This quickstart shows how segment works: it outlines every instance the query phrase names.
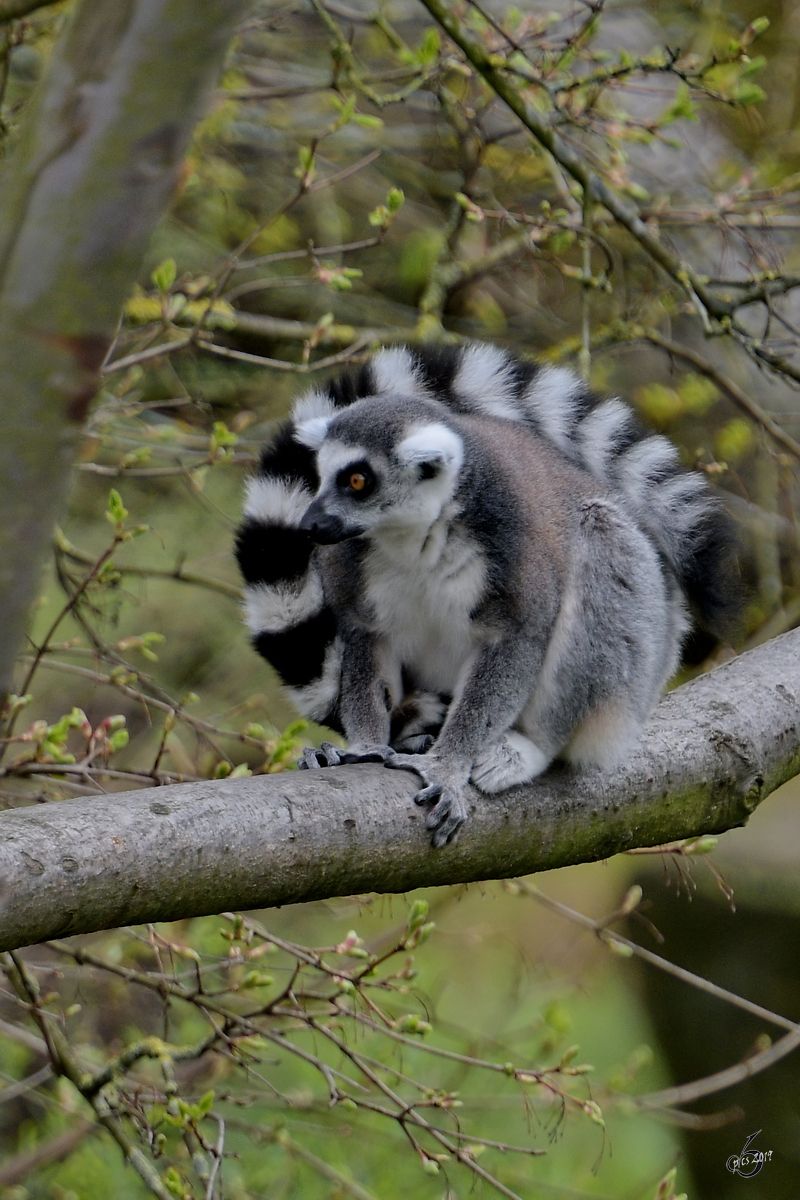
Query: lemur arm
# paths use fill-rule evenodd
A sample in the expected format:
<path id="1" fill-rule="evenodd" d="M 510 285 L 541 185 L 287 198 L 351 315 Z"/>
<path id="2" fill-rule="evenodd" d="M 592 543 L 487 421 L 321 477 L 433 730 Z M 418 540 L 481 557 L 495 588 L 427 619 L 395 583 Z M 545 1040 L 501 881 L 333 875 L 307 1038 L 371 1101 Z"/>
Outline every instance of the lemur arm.
<path id="1" fill-rule="evenodd" d="M 542 638 L 535 631 L 518 628 L 495 641 L 484 645 L 476 652 L 465 681 L 452 705 L 436 743 L 428 753 L 415 761 L 406 755 L 395 755 L 386 765 L 415 769 L 426 785 L 414 798 L 419 805 L 435 802 L 426 822 L 428 828 L 434 831 L 433 844 L 438 847 L 452 839 L 468 815 L 463 793 L 477 756 L 489 741 L 504 734 L 520 716 L 543 664 L 544 648 Z"/>
<path id="2" fill-rule="evenodd" d="M 340 706 L 340 717 L 348 742 L 348 750 L 355 754 L 374 747 L 388 747 L 390 731 L 390 717 L 391 705 L 388 686 L 379 668 L 376 639 L 372 633 L 357 626 L 351 626 L 344 632 L 343 661 Z"/>
<path id="3" fill-rule="evenodd" d="M 298 764 L 301 768 L 312 769 L 319 767 L 380 761 L 387 762 L 395 753 L 389 746 L 390 728 L 390 709 L 389 692 L 378 666 L 377 651 L 374 635 L 356 625 L 349 625 L 342 630 L 343 652 L 339 716 L 349 744 L 345 751 L 325 741 L 319 748 L 306 748 Z"/>
<path id="4" fill-rule="evenodd" d="M 440 760 L 461 765 L 465 784 L 477 755 L 489 739 L 507 731 L 520 715 L 531 693 L 534 681 L 541 669 L 543 658 L 542 644 L 539 638 L 527 636 L 523 629 L 480 648 L 470 666 L 466 680 L 452 704 L 432 751 Z"/>

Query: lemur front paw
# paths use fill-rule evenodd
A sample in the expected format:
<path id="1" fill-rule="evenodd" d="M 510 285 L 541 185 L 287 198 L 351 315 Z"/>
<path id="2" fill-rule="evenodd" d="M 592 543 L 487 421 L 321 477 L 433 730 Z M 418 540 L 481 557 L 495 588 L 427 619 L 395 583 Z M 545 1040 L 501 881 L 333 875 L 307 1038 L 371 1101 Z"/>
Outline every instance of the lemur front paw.
<path id="1" fill-rule="evenodd" d="M 449 770 L 431 755 L 423 756 L 396 754 L 385 765 L 390 768 L 412 770 L 421 778 L 424 786 L 414 797 L 415 805 L 433 805 L 426 821 L 426 828 L 433 831 L 432 844 L 435 848 L 441 848 L 455 838 L 468 816 L 467 807 L 460 788 L 442 782 L 438 775 L 447 776 Z"/>
<path id="2" fill-rule="evenodd" d="M 306 747 L 298 761 L 298 769 L 314 769 L 344 765 L 381 762 L 386 763 L 395 757 L 395 752 L 389 745 L 377 745 L 344 749 L 336 746 L 329 742 L 323 742 L 319 748 Z"/>

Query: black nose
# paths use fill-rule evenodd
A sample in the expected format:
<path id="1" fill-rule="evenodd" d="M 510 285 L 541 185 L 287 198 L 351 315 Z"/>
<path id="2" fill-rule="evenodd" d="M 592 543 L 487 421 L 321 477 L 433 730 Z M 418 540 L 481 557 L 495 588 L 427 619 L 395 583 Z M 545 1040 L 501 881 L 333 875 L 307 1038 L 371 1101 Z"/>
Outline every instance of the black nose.
<path id="1" fill-rule="evenodd" d="M 337 516 L 327 513 L 319 500 L 314 500 L 304 515 L 299 525 L 300 530 L 308 533 L 316 543 L 326 545 L 334 544 L 344 540 L 349 536 L 344 521 Z"/>

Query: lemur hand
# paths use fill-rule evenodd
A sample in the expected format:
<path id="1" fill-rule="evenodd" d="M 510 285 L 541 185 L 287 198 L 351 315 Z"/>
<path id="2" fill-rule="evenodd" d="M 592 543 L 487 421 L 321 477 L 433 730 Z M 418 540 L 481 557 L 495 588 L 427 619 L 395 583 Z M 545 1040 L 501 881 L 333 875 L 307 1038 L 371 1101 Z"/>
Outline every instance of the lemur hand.
<path id="1" fill-rule="evenodd" d="M 413 798 L 417 805 L 433 805 L 426 821 L 426 828 L 433 831 L 432 844 L 435 848 L 441 848 L 455 838 L 468 816 L 468 812 L 461 788 L 456 784 L 463 772 L 451 768 L 434 754 L 421 755 L 395 754 L 384 763 L 388 768 L 412 770 L 419 776 L 425 786 Z"/>
<path id="2" fill-rule="evenodd" d="M 395 757 L 395 751 L 388 745 L 378 745 L 348 748 L 337 747 L 329 742 L 323 742 L 319 748 L 306 747 L 298 761 L 298 769 L 311 769 L 363 763 L 387 762 Z"/>

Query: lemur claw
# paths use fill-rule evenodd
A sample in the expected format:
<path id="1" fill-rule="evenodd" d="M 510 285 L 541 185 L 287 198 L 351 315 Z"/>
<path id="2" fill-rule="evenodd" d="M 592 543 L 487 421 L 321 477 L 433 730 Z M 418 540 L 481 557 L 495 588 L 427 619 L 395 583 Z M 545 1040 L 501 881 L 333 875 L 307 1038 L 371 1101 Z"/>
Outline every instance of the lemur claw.
<path id="1" fill-rule="evenodd" d="M 306 746 L 297 762 L 298 769 L 307 769 L 311 770 L 340 765 L 342 760 L 340 750 L 330 742 L 323 742 L 319 748 Z"/>
<path id="2" fill-rule="evenodd" d="M 432 844 L 435 848 L 441 848 L 455 838 L 468 816 L 467 807 L 460 793 L 452 788 L 439 788 L 439 796 L 426 821 L 426 828 L 433 831 Z M 420 803 L 420 793 L 415 799 Z M 426 792 L 432 792 L 429 787 Z"/>

